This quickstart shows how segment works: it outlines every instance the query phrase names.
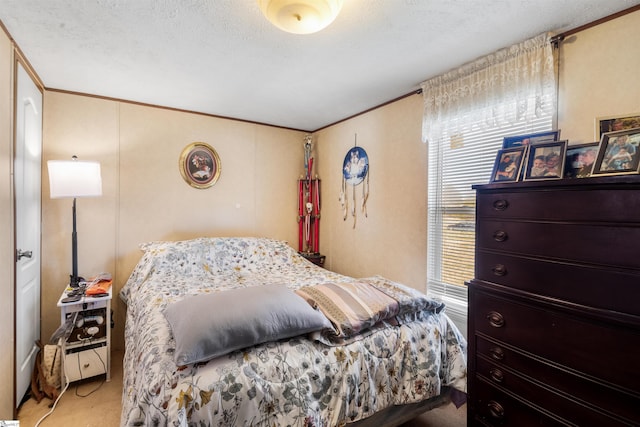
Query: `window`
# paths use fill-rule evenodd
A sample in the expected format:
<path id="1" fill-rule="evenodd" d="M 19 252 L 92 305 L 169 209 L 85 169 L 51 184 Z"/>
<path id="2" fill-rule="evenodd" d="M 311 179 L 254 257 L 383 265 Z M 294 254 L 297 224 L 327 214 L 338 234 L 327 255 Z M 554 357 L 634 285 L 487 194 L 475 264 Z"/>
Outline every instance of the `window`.
<path id="1" fill-rule="evenodd" d="M 534 133 L 552 129 L 555 110 L 555 63 L 549 39 L 545 35 L 507 49 L 422 84 L 425 101 L 424 132 L 428 145 L 428 200 L 427 217 L 428 241 L 427 290 L 430 296 L 444 301 L 447 305 L 447 313 L 466 337 L 467 291 L 465 282 L 474 277 L 475 234 L 475 193 L 471 185 L 488 183 L 498 150 L 502 147 L 503 136 Z"/>
<path id="2" fill-rule="evenodd" d="M 502 146 L 503 136 L 533 133 L 552 129 L 552 117 L 545 117 L 527 125 L 506 126 L 490 130 L 471 132 L 451 143 L 451 138 L 445 138 L 445 143 L 431 145 L 429 149 L 428 200 L 427 218 L 428 224 L 428 293 L 432 296 L 443 300 L 448 306 L 448 313 L 466 336 L 467 290 L 464 283 L 474 277 L 475 225 L 475 191 L 470 187 L 475 184 L 485 184 L 489 182 L 497 153 Z"/>

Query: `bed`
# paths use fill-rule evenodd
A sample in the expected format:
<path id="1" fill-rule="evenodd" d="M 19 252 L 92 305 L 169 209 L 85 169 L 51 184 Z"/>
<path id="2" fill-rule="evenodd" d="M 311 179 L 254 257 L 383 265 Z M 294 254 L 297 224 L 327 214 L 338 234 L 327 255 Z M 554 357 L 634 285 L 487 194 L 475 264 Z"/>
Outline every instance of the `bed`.
<path id="1" fill-rule="evenodd" d="M 446 315 L 443 305 L 412 289 L 379 276 L 355 279 L 326 270 L 300 256 L 284 242 L 265 238 L 200 238 L 186 241 L 142 243 L 142 256 L 119 295 L 127 305 L 121 426 L 335 426 L 396 425 L 422 411 L 463 396 L 466 389 L 466 341 Z M 359 300 L 359 310 L 336 301 Z"/>

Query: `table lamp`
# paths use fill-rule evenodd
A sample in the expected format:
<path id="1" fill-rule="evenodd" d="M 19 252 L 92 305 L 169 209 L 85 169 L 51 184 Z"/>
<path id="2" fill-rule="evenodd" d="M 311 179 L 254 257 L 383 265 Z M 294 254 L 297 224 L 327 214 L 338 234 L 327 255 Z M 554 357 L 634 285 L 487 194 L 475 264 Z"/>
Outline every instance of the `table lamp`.
<path id="1" fill-rule="evenodd" d="M 72 160 L 51 160 L 47 162 L 48 166 L 50 189 L 50 196 L 52 199 L 59 198 L 73 198 L 72 214 L 73 220 L 72 243 L 72 272 L 69 285 L 74 288 L 79 287 L 80 279 L 78 275 L 77 244 L 76 213 L 76 198 L 83 197 L 94 197 L 102 195 L 102 183 L 99 162 L 91 161 L 79 161 L 76 156 L 72 156 Z"/>

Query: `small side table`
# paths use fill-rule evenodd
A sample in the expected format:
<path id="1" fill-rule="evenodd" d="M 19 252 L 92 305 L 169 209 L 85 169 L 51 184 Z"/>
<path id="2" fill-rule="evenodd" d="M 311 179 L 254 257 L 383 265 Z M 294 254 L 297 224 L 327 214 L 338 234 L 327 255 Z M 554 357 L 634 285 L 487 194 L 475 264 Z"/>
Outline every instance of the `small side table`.
<path id="1" fill-rule="evenodd" d="M 74 322 L 71 334 L 61 343 L 64 356 L 62 362 L 63 382 L 65 382 L 64 373 L 71 382 L 103 374 L 106 374 L 106 381 L 110 381 L 110 374 L 111 362 L 110 358 L 111 342 L 111 312 L 112 286 L 107 295 L 98 297 L 82 296 L 78 301 L 62 302 L 67 296 L 66 290 L 61 296 L 57 304 L 61 312 L 61 321 L 63 325 L 68 321 Z"/>
<path id="2" fill-rule="evenodd" d="M 304 257 L 308 260 L 321 267 L 324 267 L 324 263 L 326 258 L 326 256 L 319 253 L 307 252 L 299 252 L 300 255 Z"/>

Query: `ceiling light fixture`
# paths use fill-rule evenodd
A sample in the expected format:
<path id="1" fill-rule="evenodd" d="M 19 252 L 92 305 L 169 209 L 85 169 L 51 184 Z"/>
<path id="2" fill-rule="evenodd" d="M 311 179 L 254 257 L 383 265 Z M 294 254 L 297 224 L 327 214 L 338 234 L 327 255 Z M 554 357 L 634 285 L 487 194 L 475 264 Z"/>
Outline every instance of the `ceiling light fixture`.
<path id="1" fill-rule="evenodd" d="M 257 0 L 259 7 L 267 19 L 274 25 L 284 31 L 296 34 L 308 34 L 317 32 L 323 29 L 333 22 L 342 8 L 343 0 Z"/>

